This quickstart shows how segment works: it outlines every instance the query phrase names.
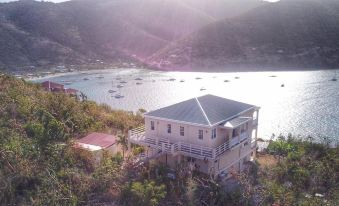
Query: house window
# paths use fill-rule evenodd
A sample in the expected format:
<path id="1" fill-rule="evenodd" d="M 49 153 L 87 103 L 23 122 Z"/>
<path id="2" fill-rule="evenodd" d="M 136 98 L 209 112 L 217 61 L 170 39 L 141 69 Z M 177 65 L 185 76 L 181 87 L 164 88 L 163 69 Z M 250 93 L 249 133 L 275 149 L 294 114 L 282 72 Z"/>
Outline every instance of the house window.
<path id="1" fill-rule="evenodd" d="M 234 138 L 238 136 L 239 134 L 239 128 L 235 128 L 234 130 L 233 128 L 232 137 L 233 138 Z"/>
<path id="2" fill-rule="evenodd" d="M 199 130 L 199 135 L 198 136 L 201 141 L 203 138 L 203 130 Z"/>
<path id="3" fill-rule="evenodd" d="M 212 134 L 211 138 L 214 139 L 216 138 L 216 129 L 214 129 L 212 130 Z"/>
<path id="4" fill-rule="evenodd" d="M 171 133 L 171 124 L 168 124 L 167 127 L 167 132 L 170 133 Z"/>
<path id="5" fill-rule="evenodd" d="M 184 136 L 184 127 L 182 126 L 180 126 L 180 136 Z"/>
<path id="6" fill-rule="evenodd" d="M 154 130 L 155 129 L 154 122 L 155 121 L 151 121 L 151 130 Z"/>

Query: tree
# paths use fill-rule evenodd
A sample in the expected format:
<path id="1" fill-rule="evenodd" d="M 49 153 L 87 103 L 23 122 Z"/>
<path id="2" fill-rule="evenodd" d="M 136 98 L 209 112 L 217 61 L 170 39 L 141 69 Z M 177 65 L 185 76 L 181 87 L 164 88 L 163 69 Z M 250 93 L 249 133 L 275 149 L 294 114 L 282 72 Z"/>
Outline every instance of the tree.
<path id="1" fill-rule="evenodd" d="M 159 204 L 162 199 L 164 199 L 167 193 L 165 190 L 165 185 L 162 184 L 158 186 L 154 181 L 147 181 L 147 180 L 143 182 L 136 181 L 138 182 L 132 182 L 127 188 L 130 195 L 130 198 L 125 198 L 128 199 L 133 205 L 146 206 L 155 206 Z"/>
<path id="2" fill-rule="evenodd" d="M 125 150 L 129 149 L 128 148 L 128 141 L 125 135 L 121 134 L 119 134 L 118 137 L 117 143 L 121 145 L 122 147 L 122 153 L 124 159 L 125 156 Z"/>

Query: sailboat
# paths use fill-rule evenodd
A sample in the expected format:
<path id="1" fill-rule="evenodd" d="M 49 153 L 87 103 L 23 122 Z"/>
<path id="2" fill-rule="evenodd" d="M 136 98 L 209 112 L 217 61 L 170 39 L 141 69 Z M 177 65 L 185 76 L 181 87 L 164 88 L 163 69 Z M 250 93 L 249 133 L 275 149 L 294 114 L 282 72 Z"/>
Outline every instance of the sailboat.
<path id="1" fill-rule="evenodd" d="M 115 93 L 116 91 L 112 89 L 111 89 L 107 91 L 110 93 Z M 112 88 L 114 87 L 113 82 L 112 80 Z"/>
<path id="2" fill-rule="evenodd" d="M 333 81 L 337 81 L 337 76 L 336 78 L 337 74 L 336 76 L 337 72 L 335 70 L 335 74 L 334 77 L 330 80 Z"/>

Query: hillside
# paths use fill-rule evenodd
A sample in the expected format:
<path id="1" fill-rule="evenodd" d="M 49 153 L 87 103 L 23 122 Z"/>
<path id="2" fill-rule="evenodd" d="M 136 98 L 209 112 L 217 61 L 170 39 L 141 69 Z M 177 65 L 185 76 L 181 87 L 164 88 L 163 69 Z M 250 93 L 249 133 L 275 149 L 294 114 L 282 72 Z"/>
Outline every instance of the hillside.
<path id="1" fill-rule="evenodd" d="M 181 38 L 209 24 L 221 19 L 237 16 L 263 4 L 260 0 L 249 0 L 233 1 L 214 0 L 213 6 L 205 6 L 211 1 L 205 0 L 194 1 L 190 0 L 131 0 L 127 1 L 121 0 L 112 1 L 108 0 L 75 0 L 57 4 L 46 2 L 38 2 L 30 0 L 0 4 L 0 68 L 15 68 L 19 66 L 42 66 L 54 64 L 82 64 L 90 62 L 96 59 L 101 59 L 109 61 L 115 61 L 132 58 L 143 61 L 147 58 L 173 41 Z M 233 9 L 236 4 L 238 9 Z"/>
<path id="2" fill-rule="evenodd" d="M 333 0 L 283 0 L 277 3 L 270 4 L 254 9 L 243 15 L 230 19 L 223 20 L 216 23 L 211 24 L 189 36 L 172 43 L 149 58 L 148 62 L 155 67 L 163 69 L 188 70 L 221 70 L 238 68 L 238 70 L 269 69 L 292 69 L 337 68 L 339 65 L 339 1 Z"/>
<path id="3" fill-rule="evenodd" d="M 133 147 L 133 153 L 126 153 L 125 159 L 120 153 L 115 156 L 105 152 L 101 162 L 96 162 L 92 153 L 72 147 L 75 139 L 91 132 L 118 133 L 118 144 L 126 147 L 126 135 L 128 130 L 143 125 L 143 115 L 120 111 L 114 111 L 106 105 L 98 105 L 94 102 L 78 100 L 62 93 L 52 93 L 43 91 L 38 85 L 27 82 L 0 73 L 0 205 L 137 205 L 143 206 L 172 205 L 222 206 L 241 205 L 292 205 L 296 203 L 303 205 L 338 205 L 339 197 L 339 148 L 330 148 L 326 138 L 322 144 L 312 142 L 312 136 L 302 141 L 296 138 L 279 136 L 276 141 L 270 141 L 266 154 L 259 155 L 258 163 L 246 163 L 248 169 L 241 173 L 232 172 L 232 176 L 240 185 L 232 191 L 226 190 L 220 180 L 200 174 L 189 166 L 188 162 L 184 161 L 174 170 L 158 163 L 141 164 L 137 161 L 140 147 Z M 173 180 L 169 175 L 175 173 Z"/>

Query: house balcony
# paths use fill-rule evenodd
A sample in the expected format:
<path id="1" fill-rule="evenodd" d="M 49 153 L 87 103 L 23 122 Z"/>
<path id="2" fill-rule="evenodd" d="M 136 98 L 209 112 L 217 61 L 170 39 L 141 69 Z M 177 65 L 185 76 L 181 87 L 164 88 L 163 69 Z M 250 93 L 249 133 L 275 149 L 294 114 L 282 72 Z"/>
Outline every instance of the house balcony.
<path id="1" fill-rule="evenodd" d="M 174 156 L 180 154 L 182 155 L 204 160 L 208 159 L 210 160 L 214 160 L 228 151 L 240 145 L 241 143 L 249 138 L 247 131 L 229 141 L 227 141 L 215 148 L 202 146 L 194 144 L 183 142 L 182 141 L 176 142 L 171 142 L 169 138 L 150 137 L 145 135 L 145 127 L 141 127 L 133 130 L 129 131 L 129 142 L 135 144 L 144 146 L 149 147 L 153 149 L 159 150 L 160 152 L 170 154 Z"/>

